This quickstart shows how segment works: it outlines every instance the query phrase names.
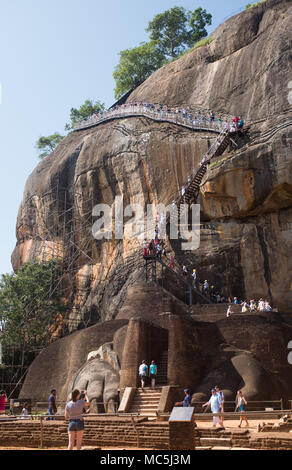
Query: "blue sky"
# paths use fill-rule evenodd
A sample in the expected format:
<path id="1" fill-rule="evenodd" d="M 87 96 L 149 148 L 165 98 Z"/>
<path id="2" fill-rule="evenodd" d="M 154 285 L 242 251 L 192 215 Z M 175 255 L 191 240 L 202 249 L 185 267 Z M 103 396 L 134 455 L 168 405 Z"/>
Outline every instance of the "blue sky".
<path id="1" fill-rule="evenodd" d="M 64 132 L 64 126 L 68 119 L 71 107 L 78 107 L 87 99 L 100 99 L 108 108 L 114 101 L 114 81 L 112 77 L 113 70 L 119 60 L 119 52 L 124 49 L 131 48 L 148 39 L 145 29 L 149 21 L 157 14 L 177 5 L 192 10 L 200 6 L 213 14 L 213 25 L 208 29 L 210 33 L 228 16 L 236 12 L 247 4 L 249 0 L 184 0 L 8 0 L 0 0 L 1 23 L 0 34 L 0 82 L 2 90 L 2 101 L 0 105 L 0 157 L 1 161 L 0 184 L 1 196 L 0 200 L 1 218 L 0 247 L 0 273 L 11 272 L 10 257 L 16 242 L 15 231 L 18 208 L 22 199 L 25 181 L 38 162 L 35 144 L 41 135 L 49 135 L 55 132 Z"/>

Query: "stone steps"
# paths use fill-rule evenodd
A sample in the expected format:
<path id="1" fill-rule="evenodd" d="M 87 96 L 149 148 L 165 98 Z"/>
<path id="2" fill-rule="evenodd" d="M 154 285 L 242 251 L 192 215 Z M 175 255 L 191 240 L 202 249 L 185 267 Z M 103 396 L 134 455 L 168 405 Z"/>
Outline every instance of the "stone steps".
<path id="1" fill-rule="evenodd" d="M 229 438 L 224 438 L 220 437 L 216 438 L 206 437 L 208 438 L 200 438 L 200 444 L 204 447 L 209 446 L 213 447 L 216 446 L 227 447 L 231 447 L 231 439 Z"/>
<path id="2" fill-rule="evenodd" d="M 157 389 L 154 391 L 146 388 L 143 393 L 140 389 L 137 389 L 134 398 L 131 404 L 130 411 L 132 413 L 139 413 L 139 415 L 147 417 L 156 417 L 156 413 L 160 399 L 161 393 L 161 389 Z"/>

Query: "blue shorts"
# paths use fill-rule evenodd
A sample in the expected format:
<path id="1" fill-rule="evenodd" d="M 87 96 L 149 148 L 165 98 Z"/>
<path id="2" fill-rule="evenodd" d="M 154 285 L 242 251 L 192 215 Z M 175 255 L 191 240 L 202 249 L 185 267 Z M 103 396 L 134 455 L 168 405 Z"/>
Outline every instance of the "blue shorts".
<path id="1" fill-rule="evenodd" d="M 245 411 L 245 405 L 240 405 L 238 409 L 239 412 L 241 412 Z"/>
<path id="2" fill-rule="evenodd" d="M 71 419 L 68 427 L 68 431 L 83 431 L 84 429 L 84 420 L 78 419 Z"/>

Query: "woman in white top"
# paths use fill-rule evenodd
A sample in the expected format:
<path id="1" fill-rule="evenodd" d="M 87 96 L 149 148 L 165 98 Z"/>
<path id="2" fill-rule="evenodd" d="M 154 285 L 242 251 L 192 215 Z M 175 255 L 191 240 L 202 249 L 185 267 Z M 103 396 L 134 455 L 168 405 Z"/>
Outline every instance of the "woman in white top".
<path id="1" fill-rule="evenodd" d="M 84 427 L 83 411 L 84 407 L 90 406 L 86 391 L 81 392 L 76 388 L 72 393 L 72 397 L 71 401 L 66 404 L 65 413 L 65 419 L 70 421 L 68 427 L 69 441 L 68 450 L 73 450 L 76 439 L 76 444 L 77 450 L 81 450 Z"/>

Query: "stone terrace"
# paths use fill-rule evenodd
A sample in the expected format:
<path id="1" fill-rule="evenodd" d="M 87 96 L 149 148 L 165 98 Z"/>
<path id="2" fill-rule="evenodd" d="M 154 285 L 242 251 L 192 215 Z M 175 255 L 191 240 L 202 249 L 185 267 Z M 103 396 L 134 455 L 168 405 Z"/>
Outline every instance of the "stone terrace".
<path id="1" fill-rule="evenodd" d="M 86 419 L 83 444 L 89 446 L 119 446 L 124 445 L 137 447 L 137 434 L 130 418 L 104 417 Z M 39 447 L 41 440 L 41 428 L 39 420 L 14 421 L 0 422 L 0 446 Z M 148 422 L 140 418 L 136 419 L 136 428 L 139 434 L 139 447 L 149 447 L 160 449 L 167 449 L 169 437 L 168 423 L 158 423 Z M 43 446 L 50 447 L 65 447 L 68 443 L 68 437 L 67 428 L 68 424 L 63 421 L 43 421 Z"/>
<path id="2" fill-rule="evenodd" d="M 136 432 L 133 426 L 131 418 L 111 417 L 86 418 L 83 446 L 102 447 L 109 446 L 115 448 L 122 447 L 164 449 L 169 449 L 169 427 L 167 422 L 150 422 L 140 418 L 135 418 Z M 234 429 L 230 428 L 224 430 L 198 427 L 195 431 L 195 445 L 198 450 L 209 450 L 217 448 L 232 448 L 286 450 L 292 450 L 292 433 L 260 433 L 250 429 Z M 0 422 L 0 447 L 33 448 L 38 448 L 41 442 L 40 421 L 24 420 Z M 43 447 L 66 448 L 68 443 L 67 424 L 63 421 L 43 421 Z M 138 431 L 139 437 L 138 441 L 136 431 Z"/>

